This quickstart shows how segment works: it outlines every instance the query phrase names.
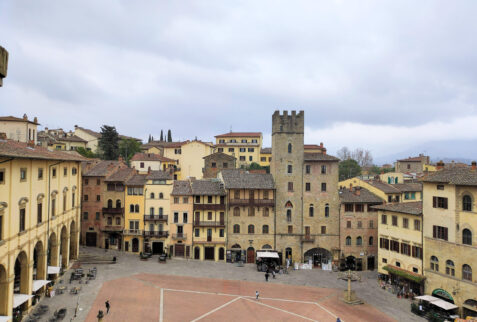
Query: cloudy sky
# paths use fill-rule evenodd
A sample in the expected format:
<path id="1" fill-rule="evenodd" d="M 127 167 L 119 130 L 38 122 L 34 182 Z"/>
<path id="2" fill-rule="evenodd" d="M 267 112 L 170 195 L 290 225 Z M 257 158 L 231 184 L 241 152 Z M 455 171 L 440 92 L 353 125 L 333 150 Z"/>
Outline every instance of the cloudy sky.
<path id="1" fill-rule="evenodd" d="M 305 110 L 307 144 L 323 142 L 332 154 L 342 146 L 370 148 L 376 159 L 398 153 L 424 149 L 427 145 L 442 146 L 449 140 L 469 151 L 468 143 L 477 141 L 477 121 L 476 96 L 477 84 L 476 1 L 301 1 L 146 1 L 90 0 L 74 1 L 2 0 L 0 4 L 0 44 L 10 52 L 9 72 L 0 91 L 0 115 L 37 116 L 43 127 L 70 129 L 76 124 L 97 130 L 103 124 L 115 125 L 121 133 L 146 139 L 150 133 L 158 138 L 161 129 L 172 129 L 174 139 L 194 139 L 213 140 L 213 136 L 230 131 L 263 131 L 266 144 L 270 144 L 271 116 L 274 110 Z"/>

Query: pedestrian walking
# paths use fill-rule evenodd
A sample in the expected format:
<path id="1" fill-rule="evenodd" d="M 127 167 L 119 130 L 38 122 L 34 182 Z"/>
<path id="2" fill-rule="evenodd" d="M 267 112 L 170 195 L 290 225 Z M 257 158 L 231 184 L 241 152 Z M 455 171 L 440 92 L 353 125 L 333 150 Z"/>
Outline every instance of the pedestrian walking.
<path id="1" fill-rule="evenodd" d="M 256 300 L 259 300 L 259 291 L 256 291 Z"/>
<path id="2" fill-rule="evenodd" d="M 265 274 L 266 283 L 267 281 L 268 283 L 269 275 L 268 270 Z"/>
<path id="3" fill-rule="evenodd" d="M 272 276 L 274 280 L 276 278 L 275 273 L 275 272 L 272 268 Z"/>
<path id="4" fill-rule="evenodd" d="M 108 299 L 105 303 L 106 308 L 107 312 L 108 315 L 110 308 L 110 304 Z"/>
<path id="5" fill-rule="evenodd" d="M 336 321 L 337 322 L 341 322 L 340 318 L 338 317 Z"/>

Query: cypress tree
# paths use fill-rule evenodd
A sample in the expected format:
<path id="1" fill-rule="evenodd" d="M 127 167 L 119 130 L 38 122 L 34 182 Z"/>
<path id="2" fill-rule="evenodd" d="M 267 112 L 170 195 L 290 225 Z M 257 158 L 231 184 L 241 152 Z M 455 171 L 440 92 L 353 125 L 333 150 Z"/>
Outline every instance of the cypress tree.
<path id="1" fill-rule="evenodd" d="M 172 142 L 172 138 L 171 131 L 169 128 L 168 133 L 167 141 L 169 142 Z"/>

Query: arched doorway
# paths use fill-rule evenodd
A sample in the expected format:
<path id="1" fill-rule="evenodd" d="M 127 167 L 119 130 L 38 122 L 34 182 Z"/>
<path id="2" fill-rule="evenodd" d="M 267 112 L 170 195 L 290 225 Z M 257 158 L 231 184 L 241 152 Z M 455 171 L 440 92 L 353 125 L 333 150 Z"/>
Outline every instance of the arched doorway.
<path id="1" fill-rule="evenodd" d="M 288 247 L 285 250 L 285 257 L 286 261 L 288 258 L 291 262 L 292 258 L 292 248 Z"/>
<path id="2" fill-rule="evenodd" d="M 262 246 L 262 249 L 265 249 L 263 250 L 268 249 L 272 249 L 272 246 L 270 245 L 266 244 Z"/>
<path id="3" fill-rule="evenodd" d="M 434 296 L 442 299 L 453 304 L 454 304 L 454 300 L 450 293 L 448 292 L 443 289 L 436 289 L 432 292 L 432 296 Z"/>
<path id="4" fill-rule="evenodd" d="M 132 241 L 132 252 L 139 252 L 139 240 L 137 238 L 133 238 Z"/>
<path id="5" fill-rule="evenodd" d="M 464 316 L 477 316 L 477 300 L 471 299 L 466 299 L 468 300 L 464 301 L 463 310 Z"/>
<path id="6" fill-rule="evenodd" d="M 223 247 L 222 247 L 220 248 L 219 249 L 219 260 L 224 260 L 225 256 L 225 251 Z"/>
<path id="7" fill-rule="evenodd" d="M 247 250 L 247 263 L 254 263 L 255 261 L 255 252 L 253 247 L 249 247 Z"/>
<path id="8" fill-rule="evenodd" d="M 63 226 L 61 232 L 60 248 L 61 254 L 61 265 L 63 269 L 67 269 L 69 261 L 68 255 L 69 245 L 69 240 L 66 226 Z"/>
<path id="9" fill-rule="evenodd" d="M 195 247 L 194 250 L 194 259 L 195 259 L 199 260 L 200 258 L 200 249 L 199 247 Z"/>
<path id="10" fill-rule="evenodd" d="M 35 246 L 33 256 L 34 264 L 33 268 L 34 270 L 33 279 L 36 280 L 45 280 L 46 278 L 46 258 L 44 249 L 42 241 L 38 241 Z"/>
<path id="11" fill-rule="evenodd" d="M 309 250 L 304 253 L 305 262 L 307 262 L 311 259 L 314 267 L 322 268 L 324 264 L 329 264 L 332 259 L 332 253 L 327 250 L 323 248 L 313 248 Z"/>
<path id="12" fill-rule="evenodd" d="M 58 247 L 56 233 L 52 232 L 50 236 L 48 246 L 48 266 L 59 266 L 58 259 Z"/>
<path id="13" fill-rule="evenodd" d="M 23 251 L 18 254 L 18 255 L 15 261 L 14 272 L 14 284 L 13 291 L 15 298 L 15 294 L 30 295 L 29 289 L 28 262 L 27 254 Z M 15 310 L 20 308 L 22 312 L 27 309 L 28 301 L 27 299 L 22 305 L 16 308 L 12 308 Z"/>
<path id="14" fill-rule="evenodd" d="M 8 283 L 7 272 L 4 266 L 0 264 L 0 316 L 9 316 L 10 312 L 6 311 L 8 310 Z"/>
<path id="15" fill-rule="evenodd" d="M 76 229 L 76 225 L 75 221 L 72 221 L 70 225 L 70 245 L 69 258 L 70 260 L 77 259 L 78 257 L 78 232 Z"/>
<path id="16" fill-rule="evenodd" d="M 356 270 L 356 258 L 353 256 L 348 256 L 345 261 L 346 265 L 346 269 L 351 270 Z"/>

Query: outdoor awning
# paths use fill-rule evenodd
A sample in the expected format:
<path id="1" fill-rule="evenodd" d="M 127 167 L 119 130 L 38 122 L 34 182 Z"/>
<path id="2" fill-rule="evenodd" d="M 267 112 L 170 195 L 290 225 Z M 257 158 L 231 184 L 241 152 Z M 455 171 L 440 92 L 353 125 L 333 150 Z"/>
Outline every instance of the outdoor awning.
<path id="1" fill-rule="evenodd" d="M 15 308 L 19 306 L 27 301 L 31 298 L 33 297 L 33 295 L 23 294 L 14 294 L 13 301 L 13 308 Z"/>
<path id="2" fill-rule="evenodd" d="M 414 282 L 419 283 L 420 283 L 425 280 L 425 276 L 412 272 L 406 270 L 392 265 L 387 265 L 382 268 L 392 274 L 396 275 Z"/>
<path id="3" fill-rule="evenodd" d="M 13 319 L 9 316 L 0 316 L 0 322 L 8 322 L 12 320 Z"/>
<path id="4" fill-rule="evenodd" d="M 276 252 L 275 252 L 257 252 L 257 258 L 277 258 L 278 260 L 279 256 Z"/>
<path id="5" fill-rule="evenodd" d="M 415 299 L 422 300 L 430 302 L 432 302 L 440 299 L 438 298 L 433 296 L 427 295 L 421 295 L 423 296 L 419 296 L 415 297 Z"/>
<path id="6" fill-rule="evenodd" d="M 59 274 L 60 272 L 60 270 L 61 268 L 57 266 L 48 266 L 48 274 Z"/>
<path id="7" fill-rule="evenodd" d="M 33 280 L 33 283 L 32 288 L 33 292 L 35 292 L 39 290 L 42 287 L 46 285 L 51 281 L 47 280 Z"/>
<path id="8" fill-rule="evenodd" d="M 450 310 L 458 308 L 457 306 L 449 302 L 439 299 L 438 300 L 430 302 L 431 304 L 439 307 L 445 310 Z"/>

